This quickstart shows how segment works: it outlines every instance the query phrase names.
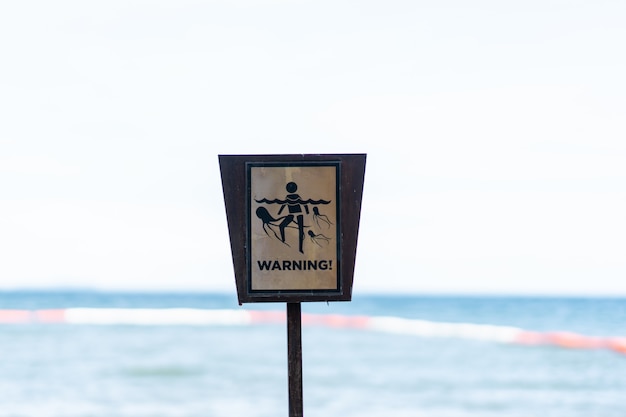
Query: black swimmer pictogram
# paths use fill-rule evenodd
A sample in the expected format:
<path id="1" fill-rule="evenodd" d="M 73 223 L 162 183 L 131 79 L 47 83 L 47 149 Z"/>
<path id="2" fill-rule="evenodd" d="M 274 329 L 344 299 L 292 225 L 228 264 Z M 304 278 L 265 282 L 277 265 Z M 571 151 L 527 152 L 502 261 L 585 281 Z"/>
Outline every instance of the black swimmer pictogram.
<path id="1" fill-rule="evenodd" d="M 300 195 L 296 193 L 298 187 L 295 182 L 289 182 L 286 186 L 287 196 L 283 199 L 276 199 L 270 200 L 266 198 L 259 200 L 254 200 L 260 204 L 280 204 L 280 208 L 274 218 L 266 207 L 261 206 L 256 209 L 256 215 L 263 222 L 262 226 L 264 231 L 268 236 L 272 236 L 279 240 L 286 245 L 290 246 L 287 240 L 286 229 L 297 229 L 298 243 L 299 252 L 304 253 L 305 229 L 309 228 L 307 232 L 311 241 L 319 246 L 328 243 L 330 239 L 322 234 L 318 234 L 309 229 L 313 226 L 305 224 L 305 215 L 310 216 L 309 205 L 312 205 L 313 221 L 318 228 L 329 228 L 333 224 L 327 215 L 321 214 L 317 206 L 330 204 L 332 201 L 323 199 L 315 200 L 311 199 L 303 200 Z M 286 215 L 282 215 L 286 208 Z"/>

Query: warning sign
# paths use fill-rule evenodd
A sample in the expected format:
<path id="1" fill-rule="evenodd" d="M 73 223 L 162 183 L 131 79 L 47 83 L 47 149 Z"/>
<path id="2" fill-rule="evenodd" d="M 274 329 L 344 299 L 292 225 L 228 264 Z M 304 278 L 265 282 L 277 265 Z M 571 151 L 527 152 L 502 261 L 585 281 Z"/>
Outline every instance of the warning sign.
<path id="1" fill-rule="evenodd" d="M 219 155 L 220 167 L 239 303 L 256 302 L 349 301 L 351 297 L 365 168 L 365 154 L 299 154 L 295 155 Z"/>
<path id="2" fill-rule="evenodd" d="M 247 163 L 249 186 L 249 228 L 248 245 L 250 252 L 249 279 L 250 291 L 303 290 L 337 290 L 339 286 L 340 256 L 340 229 L 339 208 L 340 202 L 338 174 L 340 167 L 338 163 L 311 163 L 303 162 L 298 164 L 264 163 Z"/>

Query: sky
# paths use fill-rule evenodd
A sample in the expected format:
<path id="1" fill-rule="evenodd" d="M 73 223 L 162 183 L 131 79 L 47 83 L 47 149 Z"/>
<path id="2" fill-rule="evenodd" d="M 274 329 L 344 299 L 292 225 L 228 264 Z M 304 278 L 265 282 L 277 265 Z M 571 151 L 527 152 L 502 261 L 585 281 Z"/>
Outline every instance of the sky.
<path id="1" fill-rule="evenodd" d="M 532 0 L 521 1 L 309 0 L 113 0 L 105 1 L 2 1 L 0 13 L 0 289 L 37 288 L 89 288 L 105 290 L 200 291 L 236 292 L 218 163 L 218 154 L 368 153 L 354 284 L 354 293 L 626 295 L 626 3 L 622 1 Z"/>

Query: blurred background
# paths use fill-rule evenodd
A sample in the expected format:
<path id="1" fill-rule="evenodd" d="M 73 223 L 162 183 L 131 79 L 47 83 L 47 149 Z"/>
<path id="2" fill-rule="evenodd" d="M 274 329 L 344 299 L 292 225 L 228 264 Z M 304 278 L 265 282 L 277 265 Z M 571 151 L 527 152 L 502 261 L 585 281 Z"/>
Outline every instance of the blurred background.
<path id="1" fill-rule="evenodd" d="M 387 1 L 134 1 L 4 2 L 0 8 L 0 114 L 0 288 L 74 287 L 103 289 L 234 290 L 217 155 L 233 153 L 368 153 L 355 291 L 368 292 L 626 294 L 625 158 L 626 58 L 624 54 L 626 5 L 612 1 L 527 1 L 523 3 L 441 1 L 437 2 Z"/>
<path id="2" fill-rule="evenodd" d="M 618 1 L 367 1 L 321 0 L 33 1 L 0 3 L 0 417 L 209 416 L 272 416 L 287 411 L 285 328 L 281 325 L 237 326 L 40 323 L 34 310 L 86 307 L 107 311 L 117 308 L 267 309 L 284 311 L 284 305 L 237 306 L 217 155 L 222 154 L 287 153 L 368 153 L 353 299 L 352 303 L 311 303 L 302 307 L 307 313 L 396 317 L 433 322 L 508 326 L 540 332 L 563 331 L 599 338 L 625 336 L 626 254 L 626 48 L 626 4 Z M 474 337 L 426 337 L 314 326 L 303 329 L 306 415 L 466 417 L 623 416 L 626 383 L 624 355 L 610 349 L 571 349 L 503 344 Z"/>

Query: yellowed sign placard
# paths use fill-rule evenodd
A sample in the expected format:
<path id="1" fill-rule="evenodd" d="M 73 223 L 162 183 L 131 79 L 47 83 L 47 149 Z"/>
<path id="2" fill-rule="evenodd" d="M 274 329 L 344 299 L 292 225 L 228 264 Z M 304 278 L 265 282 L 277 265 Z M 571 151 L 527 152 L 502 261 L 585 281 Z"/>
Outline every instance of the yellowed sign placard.
<path id="1" fill-rule="evenodd" d="M 339 164 L 331 162 L 318 163 L 285 164 L 275 163 L 248 163 L 248 232 L 249 292 L 339 290 L 339 235 Z"/>

